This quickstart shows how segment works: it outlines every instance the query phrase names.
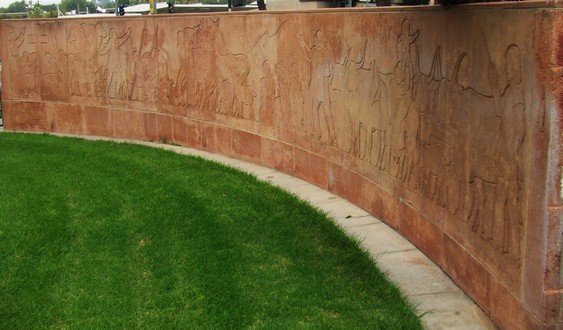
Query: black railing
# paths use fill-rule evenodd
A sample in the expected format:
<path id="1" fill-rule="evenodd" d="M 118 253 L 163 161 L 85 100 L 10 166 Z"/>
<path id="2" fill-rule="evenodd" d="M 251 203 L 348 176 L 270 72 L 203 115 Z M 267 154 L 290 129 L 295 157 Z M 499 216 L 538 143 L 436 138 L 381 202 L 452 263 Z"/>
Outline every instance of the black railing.
<path id="1" fill-rule="evenodd" d="M 355 0 L 333 0 L 337 7 L 355 7 L 357 1 Z"/>

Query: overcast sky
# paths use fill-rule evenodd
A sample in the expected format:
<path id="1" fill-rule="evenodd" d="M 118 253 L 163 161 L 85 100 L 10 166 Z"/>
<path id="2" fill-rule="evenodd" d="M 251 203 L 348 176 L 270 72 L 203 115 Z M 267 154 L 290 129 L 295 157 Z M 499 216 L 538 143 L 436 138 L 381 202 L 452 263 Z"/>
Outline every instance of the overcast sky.
<path id="1" fill-rule="evenodd" d="M 5 8 L 9 6 L 12 2 L 15 2 L 19 0 L 0 0 L 0 7 L 4 7 Z M 60 0 L 39 0 L 40 4 L 46 5 L 47 4 L 60 3 Z M 30 0 L 26 0 L 27 3 Z M 33 0 L 34 2 L 37 0 Z"/>

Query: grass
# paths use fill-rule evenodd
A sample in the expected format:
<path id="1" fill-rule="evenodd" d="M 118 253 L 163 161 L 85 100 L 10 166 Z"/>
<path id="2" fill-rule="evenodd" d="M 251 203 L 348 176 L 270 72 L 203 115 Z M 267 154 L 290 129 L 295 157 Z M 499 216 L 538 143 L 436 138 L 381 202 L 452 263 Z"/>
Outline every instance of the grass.
<path id="1" fill-rule="evenodd" d="M 355 240 L 349 238 L 323 214 L 291 195 L 236 170 L 201 159 L 140 146 L 38 135 L 0 133 L 0 329 L 60 328 L 81 329 L 123 329 L 127 328 L 200 329 L 343 329 L 358 328 L 381 329 L 416 329 L 421 327 L 419 319 L 394 285 L 390 284 Z"/>

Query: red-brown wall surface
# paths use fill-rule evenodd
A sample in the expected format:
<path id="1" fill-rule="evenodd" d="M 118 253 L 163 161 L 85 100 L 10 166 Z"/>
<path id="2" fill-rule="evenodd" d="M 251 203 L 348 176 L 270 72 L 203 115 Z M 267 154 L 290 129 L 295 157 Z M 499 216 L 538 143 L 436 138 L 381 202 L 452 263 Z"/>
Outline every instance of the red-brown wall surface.
<path id="1" fill-rule="evenodd" d="M 462 6 L 448 10 L 437 7 L 370 9 L 237 13 L 210 15 L 171 15 L 94 19 L 0 20 L 0 58 L 2 62 L 3 110 L 5 130 L 57 132 L 170 142 L 215 152 L 259 163 L 300 177 L 346 198 L 393 226 L 443 268 L 503 329 L 563 327 L 561 256 L 563 210 L 562 163 L 563 67 L 563 4 L 553 2 Z"/>

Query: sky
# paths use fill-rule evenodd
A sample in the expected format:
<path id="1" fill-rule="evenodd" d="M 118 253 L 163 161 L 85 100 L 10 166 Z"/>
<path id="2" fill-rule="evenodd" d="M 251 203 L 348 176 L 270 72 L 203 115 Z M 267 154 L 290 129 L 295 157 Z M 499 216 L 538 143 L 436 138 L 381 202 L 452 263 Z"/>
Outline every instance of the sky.
<path id="1" fill-rule="evenodd" d="M 6 8 L 13 2 L 19 1 L 17 0 L 0 0 L 0 7 Z M 51 4 L 56 3 L 60 3 L 60 0 L 40 0 L 39 3 L 43 5 Z M 33 0 L 34 4 L 36 0 Z M 28 2 L 28 0 L 25 1 Z"/>

